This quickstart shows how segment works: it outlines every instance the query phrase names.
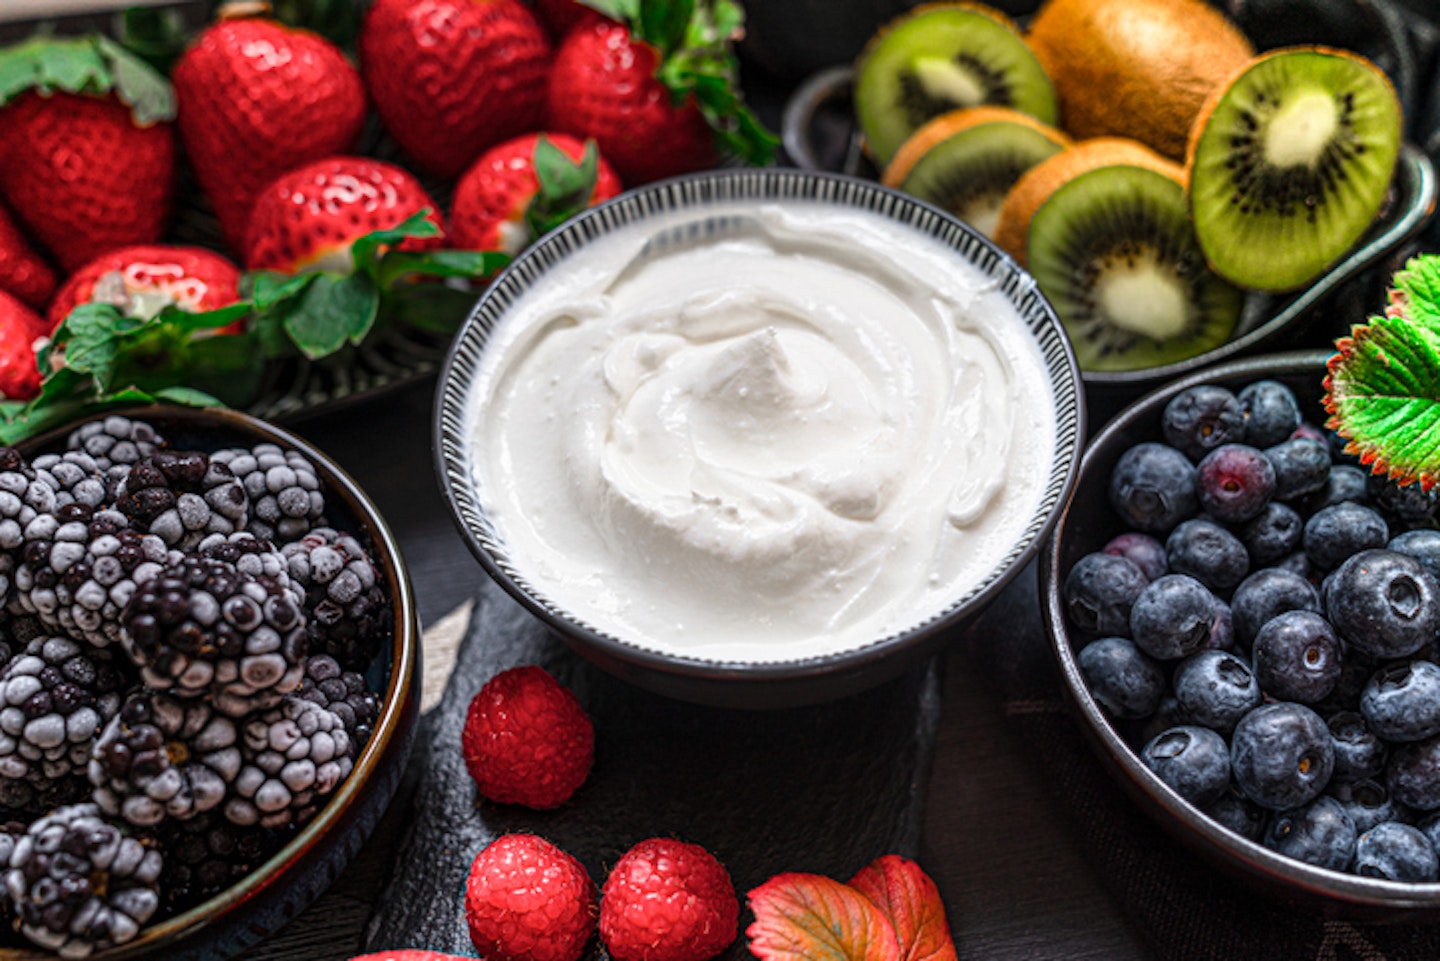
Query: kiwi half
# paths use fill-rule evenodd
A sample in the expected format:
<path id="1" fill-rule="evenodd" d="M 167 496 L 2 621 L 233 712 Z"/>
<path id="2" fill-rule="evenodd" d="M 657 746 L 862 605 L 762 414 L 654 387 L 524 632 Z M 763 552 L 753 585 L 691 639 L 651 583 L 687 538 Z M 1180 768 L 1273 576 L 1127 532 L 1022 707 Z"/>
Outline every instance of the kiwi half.
<path id="1" fill-rule="evenodd" d="M 1306 47 L 1275 50 L 1251 61 L 1207 101 L 1192 133 L 1187 156 L 1191 211 L 1200 245 L 1214 270 L 1243 287 L 1269 291 L 1291 290 L 1309 283 L 1352 246 L 1377 215 L 1394 171 L 1402 136 L 1402 111 L 1390 80 L 1373 64 L 1352 52 Z"/>
<path id="2" fill-rule="evenodd" d="M 1009 108 L 985 106 L 947 112 L 926 123 L 905 141 L 882 176 L 882 182 L 947 210 L 989 237 L 993 237 L 1003 199 L 1023 173 L 1069 146 L 1069 138 L 1056 129 Z"/>
<path id="3" fill-rule="evenodd" d="M 854 95 L 857 118 L 868 151 L 881 167 L 887 166 L 902 143 L 929 119 L 955 109 L 985 105 L 1007 106 L 1052 125 L 1056 120 L 1056 98 L 1051 82 L 1009 17 L 985 5 L 965 3 L 938 3 L 919 6 L 882 27 L 863 50 L 857 63 Z"/>
<path id="4" fill-rule="evenodd" d="M 1030 217 L 1027 247 L 1028 268 L 1062 320 L 1082 371 L 1122 371 L 1149 368 L 1177 362 L 1221 345 L 1232 335 L 1243 305 L 1244 293 L 1209 271 L 1189 220 L 1181 169 L 1176 165 L 1118 163 L 1096 167 L 1064 180 Z"/>

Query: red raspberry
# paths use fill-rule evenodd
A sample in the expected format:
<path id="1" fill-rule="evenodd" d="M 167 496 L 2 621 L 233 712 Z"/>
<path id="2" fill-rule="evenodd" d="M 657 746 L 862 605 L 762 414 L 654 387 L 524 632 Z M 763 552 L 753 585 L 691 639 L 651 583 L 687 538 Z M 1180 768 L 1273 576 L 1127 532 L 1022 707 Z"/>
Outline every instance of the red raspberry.
<path id="1" fill-rule="evenodd" d="M 466 889 L 466 912 L 472 941 L 486 961 L 578 961 L 595 926 L 595 886 L 579 861 L 535 835 L 516 833 L 499 837 L 479 854 L 472 865 Z"/>
<path id="2" fill-rule="evenodd" d="M 718 954 L 737 937 L 739 906 L 728 872 L 720 862 L 703 847 L 666 838 L 652 838 L 636 844 L 617 862 L 603 886 L 599 922 L 601 939 L 614 961 L 703 961 Z"/>
<path id="3" fill-rule="evenodd" d="M 592 724 L 572 693 L 540 667 L 528 666 L 501 672 L 485 684 L 470 704 L 462 737 L 462 751 L 468 769 L 482 795 L 496 802 L 521 804 L 534 809 L 551 809 L 566 802 L 587 778 L 593 759 L 594 735 Z"/>

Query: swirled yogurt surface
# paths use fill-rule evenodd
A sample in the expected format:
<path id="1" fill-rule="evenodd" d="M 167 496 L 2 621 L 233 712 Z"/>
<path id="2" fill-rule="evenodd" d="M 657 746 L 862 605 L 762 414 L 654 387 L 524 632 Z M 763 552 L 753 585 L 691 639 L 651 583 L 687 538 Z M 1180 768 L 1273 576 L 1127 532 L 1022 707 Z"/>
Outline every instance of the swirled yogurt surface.
<path id="1" fill-rule="evenodd" d="M 853 649 L 929 620 L 981 581 L 1018 541 L 1041 501 L 1055 453 L 1055 409 L 1038 343 L 995 283 L 949 248 L 902 224 L 863 210 L 798 200 L 679 211 L 620 228 L 580 248 L 517 298 L 492 334 L 468 401 L 471 466 L 478 492 L 521 575 L 560 607 L 608 635 L 656 650 L 715 660 L 780 661 Z"/>

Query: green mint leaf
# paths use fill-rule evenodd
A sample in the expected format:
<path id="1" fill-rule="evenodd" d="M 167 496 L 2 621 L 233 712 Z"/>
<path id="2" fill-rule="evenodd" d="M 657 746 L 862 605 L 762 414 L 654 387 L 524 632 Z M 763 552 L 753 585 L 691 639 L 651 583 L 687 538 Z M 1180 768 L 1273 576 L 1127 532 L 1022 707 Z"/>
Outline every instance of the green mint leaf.
<path id="1" fill-rule="evenodd" d="M 97 51 L 104 60 L 114 81 L 114 89 L 120 100 L 130 107 L 136 124 L 143 127 L 174 120 L 176 116 L 177 104 L 174 91 L 168 80 L 143 60 L 108 37 L 97 35 L 94 40 Z"/>
<path id="2" fill-rule="evenodd" d="M 638 28 L 634 31 L 637 37 L 655 46 L 663 59 L 683 45 L 695 12 L 696 0 L 641 0 Z"/>
<path id="3" fill-rule="evenodd" d="M 158 389 L 154 393 L 155 399 L 193 407 L 212 407 L 223 406 L 222 402 L 217 398 L 205 392 L 187 387 L 178 386 Z"/>
<path id="4" fill-rule="evenodd" d="M 599 158 L 598 147 L 593 139 L 587 140 L 582 158 L 578 164 L 542 135 L 537 142 L 533 160 L 540 188 L 527 205 L 525 216 L 531 243 L 587 207 L 597 181 Z"/>
<path id="5" fill-rule="evenodd" d="M 1440 324 L 1440 255 L 1424 255 L 1410 259 L 1403 269 L 1395 275 L 1393 285 L 1403 298 L 1405 316 L 1413 322 L 1434 325 Z"/>
<path id="6" fill-rule="evenodd" d="M 1440 480 L 1440 328 L 1397 317 L 1377 317 L 1352 329 L 1351 336 L 1337 342 L 1338 353 L 1329 360 L 1325 406 L 1331 416 L 1328 423 L 1350 442 L 1348 446 L 1373 472 L 1387 474 L 1401 483 L 1420 483 L 1427 491 Z"/>
<path id="7" fill-rule="evenodd" d="M 429 219 L 433 212 L 430 208 L 424 208 L 392 228 L 370 232 L 356 239 L 350 248 L 355 271 L 369 275 L 372 280 L 378 279 L 379 261 L 385 248 L 397 245 L 409 238 L 429 238 L 439 236 L 441 232 L 439 227 Z"/>
<path id="8" fill-rule="evenodd" d="M 348 343 L 359 344 L 372 328 L 378 312 L 379 296 L 374 282 L 365 274 L 338 275 L 320 272 L 305 289 L 297 304 L 283 319 L 284 328 L 290 338 L 305 356 L 313 360 L 333 354 Z"/>
<path id="9" fill-rule="evenodd" d="M 480 280 L 490 276 L 507 266 L 511 259 L 509 255 L 496 251 L 439 250 L 431 251 L 403 251 L 393 250 L 386 253 L 377 272 L 377 282 L 380 289 L 389 292 L 411 274 L 429 277 Z"/>
<path id="10" fill-rule="evenodd" d="M 642 0 L 579 0 L 582 4 L 596 10 L 609 18 L 628 25 L 639 22 L 641 13 L 640 9 Z"/>

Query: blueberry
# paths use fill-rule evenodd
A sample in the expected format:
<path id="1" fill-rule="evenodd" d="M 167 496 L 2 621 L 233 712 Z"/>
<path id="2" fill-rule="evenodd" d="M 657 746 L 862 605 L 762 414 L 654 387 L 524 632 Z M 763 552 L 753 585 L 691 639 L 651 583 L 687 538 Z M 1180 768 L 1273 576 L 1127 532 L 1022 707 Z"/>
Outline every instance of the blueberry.
<path id="1" fill-rule="evenodd" d="M 1181 726 L 1187 722 L 1177 700 L 1169 689 L 1163 694 L 1154 714 L 1144 720 L 1127 739 L 1132 746 L 1140 747 L 1170 728 Z"/>
<path id="2" fill-rule="evenodd" d="M 1201 807 L 1211 804 L 1224 794 L 1230 784 L 1230 760 L 1223 737 L 1211 729 L 1190 725 L 1182 725 L 1163 732 L 1147 743 L 1141 752 L 1141 761 L 1163 781 L 1189 802 Z"/>
<path id="3" fill-rule="evenodd" d="M 1231 764 L 1233 776 L 1241 790 L 1256 803 L 1270 810 L 1288 810 L 1304 805 L 1319 795 L 1329 780 L 1333 769 L 1333 743 L 1323 720 L 1310 707 L 1290 702 L 1271 702 L 1257 707 L 1239 720 L 1231 739 Z"/>
<path id="4" fill-rule="evenodd" d="M 1264 450 L 1264 454 L 1270 461 L 1275 473 L 1276 482 L 1274 496 L 1276 500 L 1289 501 L 1298 499 L 1326 487 L 1331 469 L 1331 462 L 1328 447 L 1322 442 L 1305 438 L 1291 438 Z"/>
<path id="5" fill-rule="evenodd" d="M 1359 832 L 1363 833 L 1376 825 L 1386 821 L 1404 821 L 1409 813 L 1392 799 L 1386 789 L 1374 780 L 1367 779 L 1354 782 L 1332 782 L 1325 791 L 1341 804 Z"/>
<path id="6" fill-rule="evenodd" d="M 1228 444 L 1211 451 L 1196 467 L 1196 494 L 1200 507 L 1221 522 L 1231 524 L 1241 523 L 1257 517 L 1272 498 L 1275 490 L 1276 478 L 1272 464 L 1261 450 L 1244 444 Z"/>
<path id="7" fill-rule="evenodd" d="M 1062 589 L 1065 609 L 1073 625 L 1083 631 L 1095 634 L 1115 634 L 1128 635 L 1131 606 L 1149 582 L 1142 571 L 1128 559 L 1101 552 L 1095 552 L 1082 557 L 1068 573 Z"/>
<path id="8" fill-rule="evenodd" d="M 1258 632 L 1272 618 L 1289 611 L 1308 611 L 1319 614 L 1322 610 L 1321 598 L 1313 585 L 1303 577 L 1281 568 L 1265 568 L 1252 573 L 1235 589 L 1230 602 L 1237 641 L 1245 648 L 1251 647 Z"/>
<path id="9" fill-rule="evenodd" d="M 1302 550 L 1288 555 L 1275 563 L 1273 568 L 1293 573 L 1309 581 L 1316 572 L 1308 557 Z"/>
<path id="10" fill-rule="evenodd" d="M 1376 662 L 1354 651 L 1346 650 L 1342 639 L 1342 649 L 1344 653 L 1340 675 L 1331 693 L 1313 707 L 1324 716 L 1328 717 L 1341 712 L 1357 712 L 1360 694 L 1378 667 Z"/>
<path id="11" fill-rule="evenodd" d="M 1111 504 L 1128 526 L 1150 533 L 1166 533 L 1182 520 L 1196 512 L 1195 468 L 1184 454 L 1170 446 L 1153 442 L 1144 442 L 1130 448 L 1121 455 L 1111 475 L 1109 493 Z"/>
<path id="12" fill-rule="evenodd" d="M 1220 602 L 1203 584 L 1188 575 L 1168 574 L 1150 583 L 1136 599 L 1131 611 L 1130 635 L 1142 651 L 1160 660 L 1172 660 L 1187 656 L 1211 645 L 1212 630 Z"/>
<path id="13" fill-rule="evenodd" d="M 1304 521 L 1294 509 L 1277 501 L 1272 501 L 1266 505 L 1259 515 L 1240 527 L 1239 536 L 1253 564 L 1262 565 L 1274 563 L 1295 552 L 1301 545 L 1304 526 Z"/>
<path id="14" fill-rule="evenodd" d="M 1435 491 L 1425 491 L 1417 484 L 1400 484 L 1385 475 L 1370 474 L 1368 478 L 1368 492 L 1372 504 L 1388 516 L 1392 517 L 1404 527 L 1422 527 L 1434 521 L 1440 494 Z"/>
<path id="15" fill-rule="evenodd" d="M 1202 649 L 1229 651 L 1234 649 L 1233 617 L 1229 605 L 1217 598 L 1211 622 L 1209 639 L 1202 645 Z"/>
<path id="16" fill-rule="evenodd" d="M 1314 704 L 1325 698 L 1333 689 L 1341 674 L 1342 660 L 1340 645 L 1330 624 L 1320 615 L 1307 610 L 1291 610 L 1272 618 L 1262 626 L 1253 643 L 1252 655 L 1256 679 L 1267 695 L 1280 700 Z"/>
<path id="17" fill-rule="evenodd" d="M 1170 534 L 1165 543 L 1166 560 L 1170 571 L 1195 577 L 1215 592 L 1224 592 L 1236 586 L 1249 571 L 1249 557 L 1244 546 L 1236 536 L 1220 525 L 1206 519 L 1193 519 L 1182 522 Z"/>
<path id="18" fill-rule="evenodd" d="M 1418 741 L 1440 733 L 1440 667 L 1426 659 L 1390 664 L 1376 673 L 1361 693 L 1359 708 L 1371 730 L 1381 737 L 1392 742 Z"/>
<path id="19" fill-rule="evenodd" d="M 1199 461 L 1211 450 L 1226 443 L 1243 441 L 1245 427 L 1245 415 L 1238 400 L 1232 392 L 1219 386 L 1206 384 L 1187 389 L 1174 396 L 1167 404 L 1162 416 L 1162 432 L 1167 443 L 1180 450 L 1193 460 Z"/>
<path id="20" fill-rule="evenodd" d="M 1290 438 L 1305 438 L 1318 441 L 1325 444 L 1328 452 L 1330 443 L 1329 436 L 1323 428 L 1307 421 L 1302 421 L 1291 434 Z"/>
<path id="21" fill-rule="evenodd" d="M 1357 781 L 1375 778 L 1384 771 L 1388 752 L 1386 742 L 1370 729 L 1363 716 L 1358 712 L 1347 710 L 1332 714 L 1327 721 L 1334 748 L 1334 765 L 1331 783 Z"/>
<path id="22" fill-rule="evenodd" d="M 1440 854 L 1440 813 L 1427 816 L 1415 824 L 1427 837 Z"/>
<path id="23" fill-rule="evenodd" d="M 1189 722 L 1210 728 L 1222 734 L 1229 734 L 1239 719 L 1261 702 L 1261 690 L 1251 669 L 1241 658 L 1221 650 L 1205 650 L 1186 658 L 1176 668 L 1173 679 L 1173 689 L 1180 708 Z"/>
<path id="24" fill-rule="evenodd" d="M 1417 529 L 1400 534 L 1390 540 L 1387 548 L 1415 558 L 1440 584 L 1440 531 L 1429 529 Z"/>
<path id="25" fill-rule="evenodd" d="M 1357 828 L 1342 804 L 1332 797 L 1321 795 L 1308 804 L 1273 815 L 1265 833 L 1263 842 L 1266 847 L 1290 858 L 1323 868 L 1338 871 L 1344 870 L 1352 860 L 1357 838 Z"/>
<path id="26" fill-rule="evenodd" d="M 1408 807 L 1424 811 L 1433 811 L 1440 807 L 1440 735 L 1420 741 L 1398 744 L 1392 750 L 1386 769 L 1385 783 L 1392 797 Z"/>
<path id="27" fill-rule="evenodd" d="M 1409 657 L 1434 638 L 1440 627 L 1440 586 L 1413 557 L 1378 548 L 1357 553 L 1344 562 L 1326 583 L 1322 594 L 1327 616 L 1340 638 L 1353 649 L 1374 658 L 1387 659 Z"/>
<path id="28" fill-rule="evenodd" d="M 1332 464 L 1326 486 L 1305 502 L 1311 513 L 1324 507 L 1348 501 L 1367 506 L 1369 501 L 1367 475 L 1365 471 L 1352 465 Z"/>
<path id="29" fill-rule="evenodd" d="M 1257 447 L 1268 447 L 1286 440 L 1302 423 L 1302 413 L 1294 393 L 1282 383 L 1272 380 L 1261 380 L 1249 384 L 1239 393 L 1238 398 L 1246 421 L 1245 432 L 1246 442 Z"/>
<path id="30" fill-rule="evenodd" d="M 1148 580 L 1153 580 L 1167 573 L 1164 545 L 1154 537 L 1140 532 L 1128 532 L 1115 536 L 1102 548 L 1102 552 L 1126 558 L 1138 566 Z"/>
<path id="31" fill-rule="evenodd" d="M 1115 718 L 1142 718 L 1155 713 L 1165 689 L 1165 676 L 1159 666 L 1126 638 L 1106 637 L 1088 643 L 1077 655 L 1077 663 L 1095 700 Z"/>
<path id="32" fill-rule="evenodd" d="M 1427 836 L 1415 826 L 1388 820 L 1376 825 L 1360 835 L 1356 842 L 1353 872 L 1361 876 L 1386 879 L 1403 882 L 1431 882 L 1440 877 L 1440 858 Z"/>
<path id="33" fill-rule="evenodd" d="M 1260 841 L 1264 833 L 1268 816 L 1266 811 L 1247 798 L 1236 789 L 1233 784 L 1215 801 L 1204 808 L 1204 813 L 1222 826 L 1239 835 L 1253 841 Z"/>
<path id="34" fill-rule="evenodd" d="M 1389 539 L 1388 527 L 1379 513 L 1370 508 L 1349 501 L 1320 509 L 1306 521 L 1302 543 L 1307 557 L 1321 571 L 1331 570 L 1359 551 L 1384 546 Z"/>

